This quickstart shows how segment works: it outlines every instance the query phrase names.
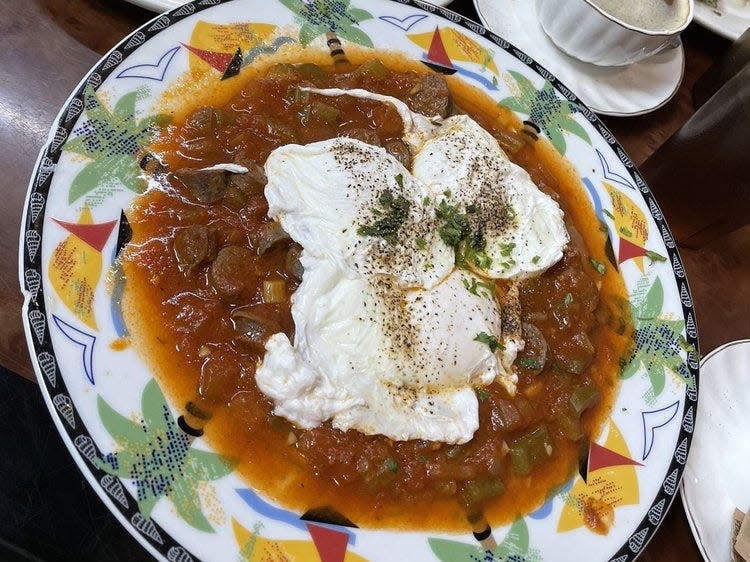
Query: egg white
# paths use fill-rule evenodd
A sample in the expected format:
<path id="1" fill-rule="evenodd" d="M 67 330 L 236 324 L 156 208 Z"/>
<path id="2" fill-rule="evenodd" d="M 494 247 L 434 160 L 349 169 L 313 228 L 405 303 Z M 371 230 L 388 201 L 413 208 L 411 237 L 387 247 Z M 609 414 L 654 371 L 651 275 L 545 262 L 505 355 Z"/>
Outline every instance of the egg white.
<path id="1" fill-rule="evenodd" d="M 486 278 L 515 280 L 539 274 L 560 259 L 568 238 L 559 206 L 535 186 L 526 172 L 509 160 L 494 138 L 466 115 L 437 120 L 410 112 L 402 101 L 363 90 L 305 89 L 324 96 L 351 95 L 394 104 L 404 123 L 403 138 L 414 154 L 411 171 L 382 149 L 347 137 L 305 145 L 287 145 L 274 150 L 266 162 L 268 211 L 302 248 L 303 280 L 292 298 L 292 316 L 296 327 L 294 343 L 281 333 L 270 338 L 255 377 L 261 391 L 274 401 L 275 412 L 303 428 L 315 427 L 328 420 L 338 429 L 385 435 L 395 440 L 422 439 L 461 444 L 471 439 L 478 426 L 478 403 L 474 388 L 498 381 L 513 395 L 517 379 L 511 365 L 524 344 L 519 325 L 503 332 L 500 306 L 489 284 L 476 289 Z M 456 252 L 441 239 L 435 208 L 443 200 L 465 212 L 472 207 L 472 226 L 482 225 L 491 266 L 470 271 L 455 269 Z M 383 192 L 408 200 L 409 212 L 395 242 L 374 236 L 362 236 L 362 227 L 376 222 Z M 517 297 L 517 286 L 512 286 L 505 298 Z M 499 343 L 491 348 L 487 340 Z"/>

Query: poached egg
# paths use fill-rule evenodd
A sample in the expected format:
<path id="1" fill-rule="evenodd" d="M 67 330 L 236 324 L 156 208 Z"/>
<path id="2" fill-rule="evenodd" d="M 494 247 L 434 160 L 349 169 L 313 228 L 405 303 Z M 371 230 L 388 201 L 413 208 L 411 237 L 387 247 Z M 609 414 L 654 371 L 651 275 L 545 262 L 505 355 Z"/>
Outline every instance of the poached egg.
<path id="1" fill-rule="evenodd" d="M 568 238 L 559 206 L 535 186 L 525 171 L 510 162 L 494 138 L 468 116 L 453 116 L 442 121 L 410 112 L 401 100 L 361 90 L 309 90 L 323 96 L 352 95 L 394 104 L 404 123 L 403 137 L 414 157 L 410 171 L 383 149 L 344 137 L 305 145 L 285 145 L 273 151 L 266 162 L 268 212 L 302 248 L 303 280 L 292 298 L 292 315 L 296 329 L 293 343 L 283 333 L 272 335 L 256 372 L 257 387 L 274 402 L 275 412 L 303 428 L 313 428 L 329 420 L 338 429 L 385 435 L 394 440 L 422 439 L 450 443 L 467 443 L 478 427 L 478 401 L 474 389 L 498 381 L 513 395 L 517 378 L 511 366 L 524 342 L 516 331 L 503 333 L 501 308 L 494 290 L 494 279 L 515 280 L 537 275 L 560 259 Z M 456 268 L 458 246 L 446 243 L 444 213 L 438 212 L 440 205 L 466 217 L 472 231 L 480 231 L 484 244 L 482 259 L 466 262 L 469 268 Z"/>

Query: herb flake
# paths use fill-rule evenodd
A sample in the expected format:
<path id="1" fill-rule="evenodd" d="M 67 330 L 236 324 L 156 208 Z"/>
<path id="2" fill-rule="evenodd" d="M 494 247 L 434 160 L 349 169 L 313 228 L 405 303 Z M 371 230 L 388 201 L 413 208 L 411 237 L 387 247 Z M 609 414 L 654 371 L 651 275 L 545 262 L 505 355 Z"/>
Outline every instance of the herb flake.
<path id="1" fill-rule="evenodd" d="M 436 209 L 436 217 L 445 222 L 439 227 L 438 232 L 441 238 L 447 245 L 455 248 L 461 241 L 469 235 L 470 231 L 469 223 L 465 213 L 461 213 L 459 204 L 454 205 L 449 204 L 444 198 Z"/>
<path id="2" fill-rule="evenodd" d="M 398 232 L 408 217 L 410 206 L 410 202 L 402 195 L 395 196 L 389 188 L 379 194 L 377 201 L 381 209 L 376 208 L 372 210 L 373 216 L 378 219 L 371 224 L 359 226 L 357 233 L 361 236 L 369 236 L 382 238 L 392 245 L 396 245 Z"/>
<path id="3" fill-rule="evenodd" d="M 488 334 L 485 332 L 480 332 L 473 340 L 487 345 L 492 353 L 495 353 L 498 349 L 502 349 L 502 347 L 498 340 L 496 336 Z"/>
<path id="4" fill-rule="evenodd" d="M 541 363 L 538 358 L 528 357 L 523 357 L 518 360 L 519 364 L 522 368 L 530 370 L 539 370 L 541 367 Z"/>
<path id="5" fill-rule="evenodd" d="M 464 277 L 463 276 L 462 281 L 464 286 L 471 294 L 485 298 L 492 298 L 495 289 L 494 284 L 489 282 L 479 281 L 476 278 L 472 277 L 471 281 Z"/>

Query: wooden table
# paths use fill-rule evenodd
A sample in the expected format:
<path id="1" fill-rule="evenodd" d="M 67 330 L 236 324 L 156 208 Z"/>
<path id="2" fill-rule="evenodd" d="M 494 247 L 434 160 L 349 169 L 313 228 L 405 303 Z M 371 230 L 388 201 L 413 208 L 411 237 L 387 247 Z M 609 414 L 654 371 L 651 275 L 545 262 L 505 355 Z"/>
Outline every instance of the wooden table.
<path id="1" fill-rule="evenodd" d="M 0 255 L 7 265 L 0 274 L 0 364 L 24 377 L 33 378 L 20 319 L 21 298 L 16 264 L 20 221 L 26 189 L 38 152 L 59 109 L 80 79 L 100 57 L 125 35 L 154 15 L 118 0 L 13 0 L 0 3 L 0 164 L 3 203 L 0 207 Z M 702 352 L 707 352 L 724 342 L 750 336 L 750 228 L 746 228 L 698 250 L 681 250 L 696 305 Z M 635 118 L 606 118 L 605 121 L 637 164 L 641 163 L 693 114 L 690 92 L 695 81 L 730 44 L 694 25 L 684 34 L 687 64 L 684 81 L 676 97 L 662 109 L 648 115 Z M 645 562 L 698 562 L 701 558 L 688 527 L 681 505 L 678 501 L 640 558 Z M 476 16 L 469 0 L 457 0 L 452 7 L 476 20 Z"/>

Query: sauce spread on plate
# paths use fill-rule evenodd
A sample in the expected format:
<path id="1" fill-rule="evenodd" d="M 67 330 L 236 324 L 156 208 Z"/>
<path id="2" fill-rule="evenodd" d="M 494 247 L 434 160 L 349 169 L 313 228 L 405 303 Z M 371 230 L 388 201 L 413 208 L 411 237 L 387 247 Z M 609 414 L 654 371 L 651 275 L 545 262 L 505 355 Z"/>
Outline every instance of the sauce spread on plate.
<path id="1" fill-rule="evenodd" d="M 293 510 L 331 507 L 361 526 L 458 530 L 470 527 L 467 519 L 482 513 L 496 525 L 535 509 L 577 470 L 579 457 L 609 412 L 618 386 L 619 362 L 631 346 L 632 332 L 625 286 L 614 267 L 592 267 L 606 262 L 603 236 L 575 172 L 546 142 L 529 140 L 515 116 L 473 88 L 423 71 L 418 65 L 384 53 L 383 58 L 349 65 L 278 64 L 243 74 L 219 91 L 188 96 L 189 85 L 170 93 L 169 103 L 178 109 L 152 149 L 164 163 L 152 169 L 149 188 L 127 212 L 134 236 L 121 257 L 126 278 L 124 308 L 134 347 L 139 350 L 178 409 L 205 419 L 205 437 L 216 451 L 234 459 L 252 487 Z M 528 172 L 535 184 L 561 206 L 569 239 L 561 259 L 540 275 L 514 280 L 467 276 L 466 291 L 496 299 L 501 304 L 504 325 L 522 334 L 525 344 L 513 362 L 514 389 L 499 380 L 473 388 L 478 406 L 478 430 L 462 445 L 416 439 L 400 441 L 351 429 L 342 431 L 325 422 L 305 430 L 274 414 L 274 404 L 256 385 L 256 370 L 266 354 L 265 344 L 274 333 L 294 340 L 291 300 L 303 277 L 299 248 L 269 216 L 264 165 L 275 148 L 348 137 L 382 148 L 408 169 L 414 156 L 403 139 L 404 119 L 391 103 L 354 96 L 321 96 L 310 89 L 357 88 L 403 100 L 412 112 L 426 116 L 467 114 L 497 140 L 509 158 Z M 398 209 L 398 197 L 386 198 L 367 226 L 374 228 L 382 214 Z M 495 351 L 499 341 L 483 331 L 476 339 Z M 462 272 L 477 268 L 457 259 L 455 264 Z"/>

